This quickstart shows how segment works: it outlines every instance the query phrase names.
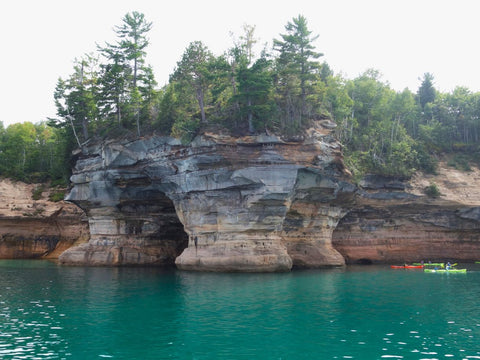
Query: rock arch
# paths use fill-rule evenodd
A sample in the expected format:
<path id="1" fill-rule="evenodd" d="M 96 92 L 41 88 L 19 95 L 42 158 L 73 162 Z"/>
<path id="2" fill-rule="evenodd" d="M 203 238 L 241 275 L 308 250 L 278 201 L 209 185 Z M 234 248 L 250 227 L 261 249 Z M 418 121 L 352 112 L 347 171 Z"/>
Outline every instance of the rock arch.
<path id="1" fill-rule="evenodd" d="M 172 200 L 148 181 L 143 183 L 137 180 L 123 183 L 108 182 L 97 188 L 95 184 L 89 183 L 90 193 L 97 195 L 92 198 L 88 197 L 81 199 L 74 193 L 70 200 L 83 208 L 88 215 L 91 239 L 88 243 L 69 249 L 60 255 L 59 260 L 60 264 L 78 265 L 126 266 L 143 265 L 174 266 L 175 260 L 188 245 L 188 236 L 178 218 Z M 106 195 L 102 189 L 109 189 Z"/>

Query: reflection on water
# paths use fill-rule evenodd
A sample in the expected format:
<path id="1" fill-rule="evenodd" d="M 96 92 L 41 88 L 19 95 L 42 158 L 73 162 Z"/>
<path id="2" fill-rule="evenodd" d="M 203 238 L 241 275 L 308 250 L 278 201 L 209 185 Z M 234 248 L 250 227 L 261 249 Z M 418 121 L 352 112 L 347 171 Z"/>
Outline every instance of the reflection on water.
<path id="1" fill-rule="evenodd" d="M 0 359 L 82 359 L 105 358 L 128 359 L 297 359 L 389 359 L 472 359 L 479 358 L 480 320 L 477 308 L 477 298 L 480 291 L 480 274 L 474 267 L 466 274 L 425 274 L 421 271 L 393 271 L 386 267 L 350 267 L 343 269 L 305 271 L 277 274 L 226 274 L 182 272 L 148 268 L 99 268 L 61 267 L 47 261 L 0 261 Z"/>

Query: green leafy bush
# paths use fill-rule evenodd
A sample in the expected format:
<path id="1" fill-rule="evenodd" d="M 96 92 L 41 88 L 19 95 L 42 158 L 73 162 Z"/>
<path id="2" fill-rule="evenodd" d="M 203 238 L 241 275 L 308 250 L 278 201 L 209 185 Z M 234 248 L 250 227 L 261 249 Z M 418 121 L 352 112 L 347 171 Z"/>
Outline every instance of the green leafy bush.
<path id="1" fill-rule="evenodd" d="M 188 144 L 194 138 L 197 133 L 200 126 L 200 122 L 194 118 L 180 118 L 175 121 L 172 128 L 172 136 L 181 139 L 183 144 Z"/>
<path id="2" fill-rule="evenodd" d="M 42 194 L 44 190 L 44 187 L 42 186 L 37 186 L 39 187 L 35 187 L 32 191 L 32 199 L 36 201 L 41 199 L 42 198 Z"/>
<path id="3" fill-rule="evenodd" d="M 63 191 L 54 191 L 56 192 L 52 192 L 49 196 L 49 200 L 53 202 L 56 202 L 64 200 L 65 194 L 65 192 Z"/>
<path id="4" fill-rule="evenodd" d="M 440 197 L 441 193 L 438 187 L 435 183 L 431 183 L 429 186 L 425 187 L 424 192 L 427 196 L 434 198 L 436 198 Z"/>
<path id="5" fill-rule="evenodd" d="M 448 166 L 453 167 L 456 169 L 464 171 L 470 171 L 472 170 L 469 164 L 469 158 L 467 155 L 461 154 L 455 154 L 447 163 Z"/>

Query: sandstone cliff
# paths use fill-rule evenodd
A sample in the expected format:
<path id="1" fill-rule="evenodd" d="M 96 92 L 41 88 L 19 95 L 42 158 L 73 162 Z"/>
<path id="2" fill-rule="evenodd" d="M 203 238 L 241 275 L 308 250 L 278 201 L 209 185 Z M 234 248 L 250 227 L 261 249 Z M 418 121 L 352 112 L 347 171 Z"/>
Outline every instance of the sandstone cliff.
<path id="1" fill-rule="evenodd" d="M 3 182 L 0 189 L 4 202 L 0 206 L 0 258 L 59 256 L 60 263 L 71 265 L 149 265 L 176 266 L 181 269 L 205 271 L 287 271 L 294 267 L 342 266 L 346 263 L 398 263 L 425 260 L 471 261 L 480 259 L 480 171 L 460 172 L 442 165 L 436 176 L 419 174 L 408 180 L 368 176 L 355 185 L 343 164 L 341 146 L 330 134 L 333 124 L 325 121 L 316 123 L 302 138 L 286 139 L 266 134 L 237 138 L 217 133 L 203 133 L 187 146 L 172 138 L 153 136 L 137 139 L 115 139 L 91 144 L 78 155 L 72 178 L 73 187 L 66 202 L 53 203 L 31 200 L 32 185 Z M 432 182 L 438 185 L 442 196 L 430 199 L 422 190 Z"/>
<path id="2" fill-rule="evenodd" d="M 0 259 L 41 258 L 57 258 L 61 253 L 75 244 L 88 241 L 89 236 L 88 225 L 84 214 L 78 207 L 64 201 L 56 202 L 48 201 L 49 189 L 45 189 L 39 200 L 34 200 L 32 196 L 34 189 L 43 186 L 39 184 L 27 184 L 20 182 L 14 182 L 8 179 L 2 179 L 0 185 Z"/>
<path id="3" fill-rule="evenodd" d="M 348 263 L 398 263 L 426 260 L 439 261 L 453 260 L 458 261 L 471 261 L 480 260 L 480 172 L 477 167 L 468 172 L 462 172 L 441 163 L 437 175 L 416 174 L 410 181 L 402 181 L 369 176 L 360 182 L 355 205 L 339 223 L 333 234 L 333 245 L 345 258 Z M 442 196 L 433 199 L 424 195 L 424 188 L 432 183 L 436 184 Z"/>
<path id="4" fill-rule="evenodd" d="M 344 265 L 344 257 L 331 246 L 332 233 L 340 219 L 345 215 L 354 196 L 355 187 L 349 183 L 343 164 L 340 144 L 330 135 L 332 123 L 319 121 L 302 139 L 289 140 L 265 134 L 240 138 L 208 133 L 199 136 L 188 146 L 182 145 L 178 140 L 153 136 L 141 139 L 105 142 L 89 146 L 77 161 L 72 178 L 74 186 L 67 199 L 85 210 L 89 220 L 91 236 L 89 243 L 66 251 L 59 259 L 64 264 L 126 265 L 143 264 L 176 265 L 179 269 L 213 271 L 289 271 L 293 266 L 312 267 Z"/>

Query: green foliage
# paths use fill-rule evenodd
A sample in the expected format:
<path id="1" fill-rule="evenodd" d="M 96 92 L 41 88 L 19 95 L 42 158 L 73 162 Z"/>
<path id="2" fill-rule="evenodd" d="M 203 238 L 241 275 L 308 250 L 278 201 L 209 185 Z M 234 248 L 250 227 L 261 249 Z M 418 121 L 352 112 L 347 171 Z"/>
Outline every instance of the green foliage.
<path id="1" fill-rule="evenodd" d="M 429 186 L 425 187 L 424 192 L 427 196 L 434 198 L 437 198 L 441 196 L 441 193 L 438 187 L 435 183 L 431 183 Z"/>
<path id="2" fill-rule="evenodd" d="M 42 198 L 42 194 L 44 190 L 44 187 L 42 186 L 36 186 L 32 191 L 32 199 L 36 201 L 41 199 Z"/>
<path id="3" fill-rule="evenodd" d="M 106 62 L 99 63 L 98 56 L 88 55 L 79 60 L 75 60 L 74 71 L 67 80 L 59 79 L 54 95 L 57 111 L 58 119 L 50 119 L 53 126 L 71 128 L 70 137 L 76 142 L 79 147 L 89 139 L 92 133 L 99 134 L 110 128 L 112 124 L 129 129 L 135 128 L 140 136 L 141 125 L 149 125 L 151 118 L 150 114 L 155 112 L 153 108 L 155 101 L 155 88 L 156 84 L 151 67 L 145 65 L 146 48 L 148 44 L 146 34 L 151 28 L 152 24 L 147 22 L 143 14 L 134 12 L 125 15 L 122 25 L 114 28 L 119 40 L 114 44 L 107 43 L 104 47 L 97 48 Z"/>
<path id="4" fill-rule="evenodd" d="M 472 170 L 470 164 L 471 159 L 468 155 L 459 153 L 456 153 L 448 160 L 447 165 L 456 169 L 463 171 L 470 171 Z"/>
<path id="5" fill-rule="evenodd" d="M 183 118 L 177 118 L 172 127 L 171 134 L 174 137 L 181 139 L 183 144 L 188 144 L 197 134 L 200 127 L 200 121 L 192 117 L 187 117 Z"/>
<path id="6" fill-rule="evenodd" d="M 62 201 L 65 197 L 65 191 L 61 190 L 57 190 L 50 193 L 49 197 L 49 201 L 53 202 L 57 202 Z"/>
<path id="7" fill-rule="evenodd" d="M 212 84 L 211 77 L 212 64 L 214 60 L 213 56 L 206 46 L 200 41 L 193 41 L 186 49 L 181 60 L 177 64 L 177 68 L 171 77 L 171 81 L 175 81 L 181 84 L 190 92 L 194 93 L 197 101 L 201 116 L 201 122 L 206 124 L 206 112 L 205 108 L 207 104 L 207 98 Z"/>
<path id="8" fill-rule="evenodd" d="M 271 62 L 265 58 L 262 57 L 249 67 L 247 63 L 240 64 L 236 74 L 237 86 L 238 91 L 236 95 L 232 97 L 231 101 L 236 103 L 238 107 L 238 116 L 242 119 L 246 119 L 245 123 L 248 124 L 248 131 L 253 134 L 256 129 L 260 129 L 265 128 L 269 119 L 269 115 L 273 111 L 270 109 L 274 106 L 272 93 L 273 87 L 273 79 L 271 71 Z"/>
<path id="9" fill-rule="evenodd" d="M 98 117 L 98 105 L 97 101 L 98 83 L 98 59 L 91 55 L 85 55 L 81 60 L 76 59 L 74 65 L 74 71 L 67 80 L 59 79 L 55 90 L 54 97 L 58 115 L 60 119 L 56 120 L 57 126 L 71 127 L 72 133 L 75 137 L 78 143 L 84 142 L 88 140 L 90 131 L 94 131 Z"/>
<path id="10" fill-rule="evenodd" d="M 407 89 L 397 93 L 381 80 L 381 73 L 371 68 L 351 81 L 333 73 L 328 64 L 317 61 L 323 55 L 315 50 L 314 43 L 319 36 L 312 35 L 305 17 L 300 15 L 288 22 L 279 38 L 273 40 L 274 55 L 265 50 L 258 57 L 253 50 L 257 41 L 254 26 L 244 25 L 244 32 L 229 50 L 220 56 L 216 56 L 200 41 L 193 41 L 186 48 L 170 78 L 170 82 L 160 90 L 154 90 L 155 82 L 151 68 L 144 66 L 145 50 L 148 43 L 145 36 L 151 27 L 142 14 L 133 12 L 124 17 L 122 26 L 115 28 L 120 41 L 113 45 L 108 44 L 99 50 L 107 62 L 99 65 L 100 71 L 84 71 L 94 68 L 91 57 L 77 64 L 73 77 L 58 85 L 59 98 L 68 102 L 68 107 L 61 108 L 58 114 L 65 117 L 71 114 L 74 121 L 70 132 L 66 132 L 70 141 L 83 130 L 82 119 L 88 118 L 87 131 L 100 130 L 103 124 L 115 123 L 128 129 L 153 124 L 155 130 L 162 134 L 176 136 L 188 143 L 203 128 L 214 125 L 229 129 L 233 134 L 253 134 L 265 131 L 294 135 L 301 133 L 312 120 L 328 118 L 337 124 L 335 134 L 343 144 L 346 162 L 356 177 L 369 172 L 397 176 L 409 176 L 417 170 L 435 173 L 436 155 L 442 152 L 463 152 L 480 141 L 480 95 L 470 93 L 467 89 L 457 88 L 452 94 L 443 94 L 434 89 L 434 75 L 425 72 L 416 95 Z M 451 163 L 462 169 L 468 169 L 468 162 L 453 157 Z M 96 95 L 96 106 L 87 106 Z"/>
<path id="11" fill-rule="evenodd" d="M 66 142 L 62 135 L 63 130 L 50 127 L 43 123 L 35 125 L 28 122 L 9 125 L 11 126 L 0 132 L 0 175 L 18 180 L 29 182 L 42 182 L 51 179 L 68 179 L 69 175 L 69 168 L 64 161 L 65 157 Z"/>
<path id="12" fill-rule="evenodd" d="M 286 33 L 280 35 L 282 40 L 274 39 L 274 48 L 279 54 L 276 60 L 276 85 L 277 95 L 276 97 L 278 105 L 281 110 L 282 124 L 284 131 L 292 133 L 301 130 L 309 118 L 313 119 L 318 112 L 318 87 L 321 80 L 320 72 L 321 66 L 316 59 L 324 55 L 316 52 L 313 43 L 319 36 L 312 36 L 312 32 L 308 30 L 307 21 L 304 16 L 300 15 L 285 26 Z"/>
<path id="13" fill-rule="evenodd" d="M 175 121 L 178 117 L 178 110 L 180 107 L 178 100 L 178 95 L 175 91 L 175 83 L 170 83 L 162 89 L 159 95 L 158 115 L 153 125 L 155 129 L 159 130 L 161 135 L 170 135 L 172 127 Z"/>
<path id="14" fill-rule="evenodd" d="M 354 172 L 362 174 L 373 173 L 396 176 L 409 176 L 420 166 L 415 142 L 404 127 L 415 115 L 415 103 L 413 95 L 407 90 L 396 94 L 388 85 L 381 82 L 379 72 L 369 70 L 347 85 L 348 93 L 351 99 L 350 108 L 346 105 L 350 103 L 344 100 L 344 110 L 339 113 L 343 118 L 337 131 L 346 141 L 346 151 L 347 157 L 351 157 L 350 163 Z"/>
<path id="15" fill-rule="evenodd" d="M 435 99 L 436 93 L 436 91 L 433 85 L 433 81 L 434 79 L 433 75 L 429 73 L 425 73 L 420 87 L 419 88 L 417 93 L 418 101 L 422 109 L 424 109 L 428 102 L 429 103 L 433 103 Z"/>
<path id="16" fill-rule="evenodd" d="M 314 43 L 318 37 L 309 30 L 306 18 L 300 15 L 288 22 L 279 38 L 273 40 L 273 51 L 264 50 L 255 54 L 255 26 L 244 25 L 244 32 L 223 55 L 215 56 L 200 40 L 189 43 L 166 85 L 158 89 L 151 66 L 145 64 L 148 43 L 147 35 L 152 26 L 141 13 L 133 12 L 125 15 L 120 26 L 114 28 L 117 42 L 98 47 L 98 52 L 75 60 L 71 75 L 58 81 L 54 94 L 58 118 L 36 125 L 29 123 L 11 125 L 6 129 L 0 121 L 0 175 L 26 181 L 49 181 L 68 184 L 72 149 L 85 145 L 93 137 L 112 137 L 135 132 L 138 136 L 152 130 L 163 135 L 176 136 L 186 144 L 205 129 L 221 129 L 235 135 L 274 133 L 281 135 L 300 135 L 313 121 L 327 119 L 334 121 L 337 126 L 334 133 L 344 146 L 345 162 L 356 178 L 366 173 L 400 176 L 409 176 L 419 169 L 434 174 L 437 158 L 448 154 L 450 166 L 469 171 L 471 164 L 480 164 L 480 95 L 460 86 L 450 93 L 441 93 L 435 89 L 433 74 L 425 73 L 416 94 L 407 89 L 398 93 L 382 80 L 379 72 L 371 68 L 351 81 L 333 72 L 329 65 L 318 61 L 322 54 L 316 50 Z"/>
<path id="17" fill-rule="evenodd" d="M 413 145 L 413 149 L 416 154 L 416 158 L 417 168 L 427 173 L 432 174 L 436 174 L 437 166 L 438 162 L 436 158 L 429 153 L 425 145 L 421 141 L 416 141 Z"/>

